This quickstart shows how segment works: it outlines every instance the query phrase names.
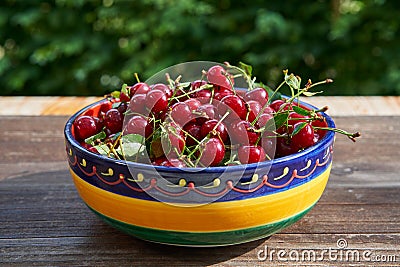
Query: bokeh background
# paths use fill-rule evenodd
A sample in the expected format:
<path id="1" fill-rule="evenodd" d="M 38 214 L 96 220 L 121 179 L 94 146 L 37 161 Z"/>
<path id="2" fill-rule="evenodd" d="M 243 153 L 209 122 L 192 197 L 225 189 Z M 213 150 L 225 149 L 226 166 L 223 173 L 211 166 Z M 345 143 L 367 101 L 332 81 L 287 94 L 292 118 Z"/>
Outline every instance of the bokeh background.
<path id="1" fill-rule="evenodd" d="M 169 66 L 187 61 L 204 60 L 220 62 L 229 61 L 232 65 L 242 61 L 253 66 L 255 77 L 273 88 L 283 80 L 282 70 L 288 68 L 290 72 L 300 75 L 304 81 L 311 77 L 313 81 L 329 78 L 334 79 L 334 83 L 323 88 L 325 95 L 400 95 L 400 0 L 318 0 L 269 1 L 259 0 L 245 1 L 223 0 L 137 0 L 133 1 L 101 0 L 58 0 L 50 1 L 28 0 L 1 0 L 0 5 L 0 95 L 102 95 L 119 88 L 124 83 L 132 84 L 136 81 L 133 74 L 137 72 L 142 80 Z"/>

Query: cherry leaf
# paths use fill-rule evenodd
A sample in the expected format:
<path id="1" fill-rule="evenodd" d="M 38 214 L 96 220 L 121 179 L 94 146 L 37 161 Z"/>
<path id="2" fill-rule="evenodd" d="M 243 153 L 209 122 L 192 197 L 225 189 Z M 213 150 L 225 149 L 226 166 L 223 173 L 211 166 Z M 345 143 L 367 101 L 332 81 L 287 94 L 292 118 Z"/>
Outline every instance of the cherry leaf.
<path id="1" fill-rule="evenodd" d="M 85 143 L 89 144 L 93 146 L 95 145 L 95 141 L 97 140 L 101 140 L 105 138 L 106 138 L 106 133 L 103 131 L 102 131 L 98 133 L 85 139 Z"/>
<path id="2" fill-rule="evenodd" d="M 243 62 L 239 62 L 239 68 L 240 68 L 245 71 L 246 74 L 251 77 L 252 75 L 252 66 L 244 63 Z"/>
<path id="3" fill-rule="evenodd" d="M 293 136 L 299 133 L 301 129 L 302 130 L 307 124 L 307 122 L 302 122 L 297 124 L 296 124 L 294 129 L 291 135 L 292 136 Z"/>
<path id="4" fill-rule="evenodd" d="M 310 113 L 311 112 L 301 107 L 297 106 L 293 105 L 295 106 L 292 106 L 293 110 L 298 114 L 305 116 L 308 116 Z"/>

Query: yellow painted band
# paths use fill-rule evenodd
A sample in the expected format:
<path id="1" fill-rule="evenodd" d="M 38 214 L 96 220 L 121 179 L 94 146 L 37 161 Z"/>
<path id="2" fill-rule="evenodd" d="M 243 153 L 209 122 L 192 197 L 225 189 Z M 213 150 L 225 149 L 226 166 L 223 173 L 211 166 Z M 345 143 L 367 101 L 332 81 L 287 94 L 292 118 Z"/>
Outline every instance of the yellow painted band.
<path id="1" fill-rule="evenodd" d="M 80 178 L 70 169 L 71 174 L 79 194 L 86 204 L 98 212 L 104 215 L 126 223 L 149 228 L 177 231 L 200 232 L 223 231 L 242 229 L 264 225 L 291 217 L 305 210 L 315 204 L 322 194 L 327 183 L 331 167 L 331 164 L 325 171 L 311 181 L 291 189 L 270 195 L 242 200 L 223 202 L 216 202 L 205 205 L 192 207 L 183 207 L 155 201 L 150 201 L 132 198 L 105 191 L 90 184 Z"/>

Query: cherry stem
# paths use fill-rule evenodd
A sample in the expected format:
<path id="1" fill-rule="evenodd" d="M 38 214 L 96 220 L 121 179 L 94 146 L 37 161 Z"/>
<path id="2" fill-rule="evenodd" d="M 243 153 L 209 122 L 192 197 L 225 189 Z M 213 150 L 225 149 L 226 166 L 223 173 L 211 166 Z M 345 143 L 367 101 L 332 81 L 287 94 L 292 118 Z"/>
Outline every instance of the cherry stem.
<path id="1" fill-rule="evenodd" d="M 327 127 L 323 127 L 313 126 L 314 129 L 319 130 L 326 130 L 336 132 L 345 135 L 351 140 L 354 142 L 356 142 L 356 138 L 360 137 L 361 135 L 361 133 L 360 132 L 350 133 L 344 130 L 336 128 Z"/>

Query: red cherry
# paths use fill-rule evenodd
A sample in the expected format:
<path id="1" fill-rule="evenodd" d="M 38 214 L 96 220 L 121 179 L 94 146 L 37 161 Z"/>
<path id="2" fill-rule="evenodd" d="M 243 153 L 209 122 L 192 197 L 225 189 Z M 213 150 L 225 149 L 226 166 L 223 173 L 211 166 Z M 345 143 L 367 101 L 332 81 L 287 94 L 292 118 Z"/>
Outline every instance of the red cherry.
<path id="1" fill-rule="evenodd" d="M 184 125 L 193 119 L 193 116 L 191 110 L 188 105 L 184 102 L 176 102 L 171 108 L 170 114 L 173 120 L 181 126 L 183 127 Z"/>
<path id="2" fill-rule="evenodd" d="M 295 112 L 290 112 L 288 116 L 288 124 L 289 124 L 293 126 L 295 124 L 299 122 L 304 122 L 308 121 L 306 119 L 310 117 L 299 114 Z"/>
<path id="3" fill-rule="evenodd" d="M 231 121 L 236 120 L 239 118 L 241 119 L 245 119 L 246 118 L 247 110 L 244 102 L 239 96 L 235 95 L 229 95 L 222 98 L 220 103 L 218 103 L 217 108 L 218 112 L 220 116 L 224 116 L 229 109 L 231 113 L 227 116 L 227 120 Z"/>
<path id="4" fill-rule="evenodd" d="M 136 115 L 129 119 L 128 123 L 126 125 L 124 130 L 124 134 L 138 134 L 143 136 L 147 138 L 147 137 L 151 135 L 153 130 L 152 124 L 144 117 L 139 115 Z"/>
<path id="5" fill-rule="evenodd" d="M 121 92 L 120 95 L 120 101 L 125 103 L 130 101 L 130 96 L 126 94 L 123 92 Z"/>
<path id="6" fill-rule="evenodd" d="M 297 146 L 293 146 L 290 139 L 283 137 L 279 137 L 277 138 L 276 139 L 276 157 L 281 157 L 293 154 L 297 152 L 298 151 Z"/>
<path id="7" fill-rule="evenodd" d="M 167 132 L 168 130 L 168 135 L 162 135 L 161 138 L 162 146 L 164 151 L 168 158 L 175 157 L 182 152 L 185 146 L 185 141 L 184 134 L 179 126 L 172 122 L 168 127 Z"/>
<path id="8" fill-rule="evenodd" d="M 314 127 L 328 127 L 328 126 L 324 117 L 320 116 L 318 116 L 318 119 L 312 121 L 311 124 Z M 319 141 L 326 133 L 326 130 L 314 129 L 314 132 L 317 136 Z"/>
<path id="9" fill-rule="evenodd" d="M 232 89 L 232 87 L 231 83 L 233 83 L 233 79 L 228 79 L 226 70 L 221 66 L 217 65 L 216 65 L 212 67 L 207 71 L 207 79 L 209 82 L 209 83 L 220 86 L 225 88 Z"/>
<path id="10" fill-rule="evenodd" d="M 244 100 L 248 102 L 249 101 L 251 100 L 259 102 L 261 106 L 263 106 L 267 104 L 268 100 L 268 95 L 267 91 L 263 88 L 259 87 L 249 91 L 247 91 L 244 97 Z"/>
<path id="11" fill-rule="evenodd" d="M 168 99 L 172 96 L 172 91 L 167 85 L 160 83 L 156 83 L 158 84 L 151 85 L 150 88 L 152 90 L 158 90 L 163 91 L 166 95 Z"/>
<path id="12" fill-rule="evenodd" d="M 248 102 L 247 100 L 248 110 L 248 120 L 249 122 L 253 122 L 256 118 L 257 116 L 260 112 L 262 108 L 261 104 L 258 102 L 253 100 L 249 100 Z"/>
<path id="13" fill-rule="evenodd" d="M 233 95 L 234 94 L 232 90 L 227 88 L 221 87 L 217 87 L 217 89 L 215 91 L 214 95 L 214 99 L 219 100 L 219 101 L 224 97 L 229 95 Z"/>
<path id="14" fill-rule="evenodd" d="M 106 128 L 109 129 L 110 133 L 116 133 L 121 131 L 122 129 L 123 122 L 123 118 L 122 114 L 117 110 L 118 109 L 112 108 L 105 114 L 104 123 Z"/>
<path id="15" fill-rule="evenodd" d="M 137 94 L 147 94 L 148 91 L 150 91 L 150 87 L 145 83 L 143 82 L 139 82 L 130 87 L 129 88 L 130 93 L 130 97 Z"/>
<path id="16" fill-rule="evenodd" d="M 207 89 L 202 89 L 204 90 L 197 91 L 195 95 L 196 98 L 203 104 L 209 103 L 212 95 L 211 91 Z"/>
<path id="17" fill-rule="evenodd" d="M 201 102 L 197 99 L 195 98 L 191 98 L 184 101 L 184 103 L 185 103 L 189 106 L 190 110 L 194 111 L 197 110 L 198 107 L 201 106 Z"/>
<path id="18" fill-rule="evenodd" d="M 229 134 L 231 138 L 236 144 L 247 145 L 252 145 L 256 143 L 259 138 L 260 134 L 254 131 L 255 127 L 251 125 L 252 124 L 248 121 L 244 120 L 240 120 L 235 122 L 231 124 Z"/>
<path id="19" fill-rule="evenodd" d="M 264 127 L 269 120 L 273 118 L 273 115 L 268 113 L 264 113 L 260 115 L 258 119 L 256 125 L 260 128 Z"/>
<path id="20" fill-rule="evenodd" d="M 250 145 L 247 145 L 239 147 L 238 152 L 238 157 L 239 161 L 243 164 L 247 164 L 259 162 L 264 161 L 266 156 L 264 149 L 260 146 Z"/>
<path id="21" fill-rule="evenodd" d="M 200 149 L 199 161 L 202 165 L 206 167 L 211 166 L 217 166 L 223 159 L 225 155 L 225 147 L 221 140 L 219 138 L 213 137 L 209 139 L 203 144 L 202 145 Z"/>
<path id="22" fill-rule="evenodd" d="M 146 94 L 145 100 L 145 104 L 146 108 L 156 114 L 166 111 L 168 107 L 168 99 L 166 94 L 162 91 L 157 89 L 153 89 Z"/>
<path id="23" fill-rule="evenodd" d="M 276 147 L 276 137 L 274 133 L 266 131 L 266 132 L 263 133 L 261 141 L 261 145 L 263 148 L 265 152 L 269 157 L 271 159 L 273 159 L 275 155 Z"/>
<path id="24" fill-rule="evenodd" d="M 94 153 L 99 154 L 98 150 L 96 148 L 91 145 L 84 142 L 81 142 L 80 145 L 89 151 Z"/>
<path id="25" fill-rule="evenodd" d="M 197 145 L 200 140 L 202 139 L 201 132 L 201 126 L 196 123 L 192 122 L 187 124 L 186 124 L 184 128 L 185 132 L 187 132 L 188 133 L 186 137 L 186 145 L 189 146 Z M 192 139 L 195 138 L 196 140 Z M 197 139 L 197 143 L 196 141 Z"/>
<path id="26" fill-rule="evenodd" d="M 197 120 L 199 124 L 202 124 L 207 120 L 216 118 L 216 109 L 214 105 L 210 104 L 203 104 L 197 108 L 196 112 L 200 114 Z"/>
<path id="27" fill-rule="evenodd" d="M 292 146 L 296 147 L 297 149 L 301 149 L 306 148 L 311 146 L 315 144 L 314 137 L 314 131 L 311 125 L 312 124 L 307 123 L 299 132 L 292 136 Z M 294 124 L 294 129 L 301 124 L 303 123 L 301 122 L 297 122 L 299 123 Z"/>
<path id="28" fill-rule="evenodd" d="M 131 99 L 129 105 L 129 110 L 130 110 L 134 113 L 136 113 L 146 115 L 146 113 L 149 113 L 146 110 L 146 95 L 144 94 L 135 94 Z"/>
<path id="29" fill-rule="evenodd" d="M 83 140 L 91 136 L 95 135 L 98 131 L 98 125 L 95 118 L 91 116 L 88 116 L 84 115 L 86 116 L 81 116 L 76 119 L 73 124 L 74 126 L 74 130 L 75 138 L 78 140 Z"/>
<path id="30" fill-rule="evenodd" d="M 279 110 L 282 105 L 286 104 L 286 102 L 280 99 L 273 101 L 270 105 L 270 106 L 276 113 Z"/>
<path id="31" fill-rule="evenodd" d="M 194 90 L 195 90 L 199 88 L 203 85 L 207 84 L 207 82 L 203 80 L 196 80 L 197 81 L 193 81 L 191 84 L 191 89 Z"/>
<path id="32" fill-rule="evenodd" d="M 160 163 L 160 166 L 172 167 L 181 168 L 186 167 L 186 165 L 182 160 L 174 158 L 169 158 L 171 159 L 166 159 Z"/>
<path id="33" fill-rule="evenodd" d="M 219 137 L 224 143 L 228 140 L 228 133 L 225 125 L 217 120 L 213 119 L 214 120 L 209 120 L 204 123 L 201 127 L 201 138 L 202 138 L 206 137 L 210 132 L 211 136 Z M 213 132 L 212 130 L 215 128 L 215 129 Z M 218 126 L 215 125 L 219 124 L 218 125 Z"/>

